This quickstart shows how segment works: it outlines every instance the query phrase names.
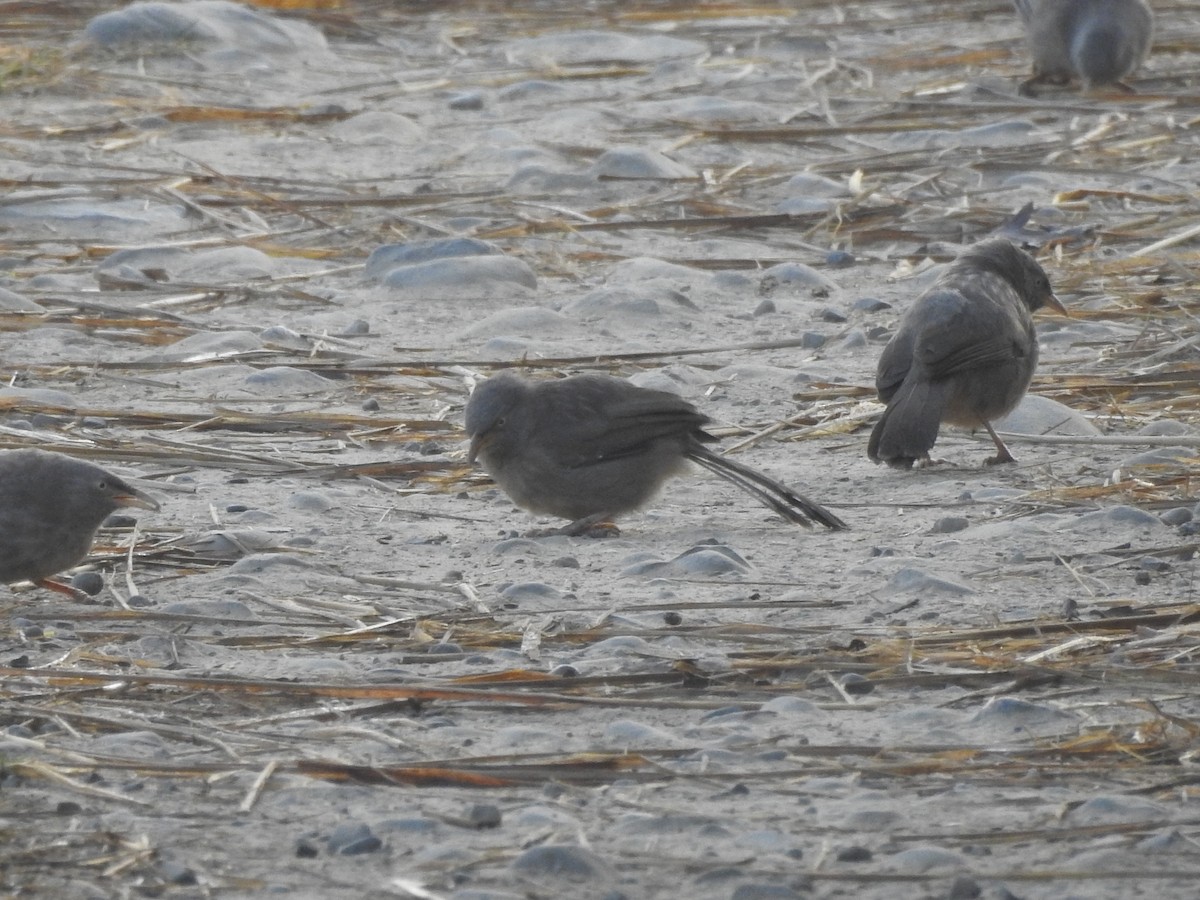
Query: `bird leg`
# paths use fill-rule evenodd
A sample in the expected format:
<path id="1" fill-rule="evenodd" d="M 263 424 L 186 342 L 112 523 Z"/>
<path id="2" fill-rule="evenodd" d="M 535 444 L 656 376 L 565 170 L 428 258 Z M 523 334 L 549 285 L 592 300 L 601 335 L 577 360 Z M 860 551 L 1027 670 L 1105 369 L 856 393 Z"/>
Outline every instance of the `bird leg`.
<path id="1" fill-rule="evenodd" d="M 37 586 L 60 593 L 64 594 L 77 602 L 93 602 L 91 596 L 85 592 L 68 584 L 47 578 L 35 579 L 32 582 Z"/>
<path id="2" fill-rule="evenodd" d="M 1007 463 L 1015 463 L 1016 459 L 1012 455 L 1006 445 L 993 428 L 990 423 L 985 420 L 982 424 L 993 440 L 997 449 L 997 455 L 984 461 L 986 465 L 993 465 Z"/>

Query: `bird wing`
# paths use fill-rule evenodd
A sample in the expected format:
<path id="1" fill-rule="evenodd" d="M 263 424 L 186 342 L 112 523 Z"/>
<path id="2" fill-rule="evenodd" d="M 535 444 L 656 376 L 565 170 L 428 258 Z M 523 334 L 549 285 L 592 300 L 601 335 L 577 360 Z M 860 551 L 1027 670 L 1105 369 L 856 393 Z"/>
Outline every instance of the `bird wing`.
<path id="1" fill-rule="evenodd" d="M 594 379 L 575 379 L 571 392 L 552 397 L 546 412 L 553 414 L 559 423 L 554 455 L 564 466 L 579 467 L 639 453 L 650 443 L 665 438 L 682 438 L 691 434 L 702 440 L 700 429 L 709 419 L 679 396 L 666 392 L 645 389 L 614 379 L 598 377 Z"/>
<path id="2" fill-rule="evenodd" d="M 930 380 L 948 378 L 963 372 L 999 364 L 1029 355 L 1031 338 L 1026 316 L 1021 315 L 1021 303 L 1014 290 L 1006 284 L 991 283 L 954 290 L 940 290 L 921 298 L 922 309 L 914 322 L 913 358 Z"/>

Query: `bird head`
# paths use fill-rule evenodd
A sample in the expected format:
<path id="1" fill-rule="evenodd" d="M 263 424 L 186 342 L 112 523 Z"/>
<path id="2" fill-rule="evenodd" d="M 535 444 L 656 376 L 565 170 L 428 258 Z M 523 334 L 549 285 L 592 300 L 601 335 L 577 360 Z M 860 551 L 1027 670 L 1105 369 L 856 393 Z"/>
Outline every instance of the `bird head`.
<path id="1" fill-rule="evenodd" d="M 160 504 L 147 494 L 134 488 L 123 480 L 105 471 L 95 484 L 99 492 L 110 500 L 114 508 L 140 508 L 155 511 L 160 509 Z"/>
<path id="2" fill-rule="evenodd" d="M 478 456 L 505 434 L 509 417 L 530 389 L 525 381 L 513 373 L 503 372 L 492 377 L 477 386 L 469 398 L 464 414 L 464 427 L 470 442 L 468 453 L 468 461 L 475 462 Z"/>

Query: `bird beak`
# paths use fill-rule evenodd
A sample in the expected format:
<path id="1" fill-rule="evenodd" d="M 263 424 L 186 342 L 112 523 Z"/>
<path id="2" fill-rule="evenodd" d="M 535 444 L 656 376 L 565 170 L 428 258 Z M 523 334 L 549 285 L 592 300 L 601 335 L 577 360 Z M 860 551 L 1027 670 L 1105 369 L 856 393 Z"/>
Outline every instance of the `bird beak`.
<path id="1" fill-rule="evenodd" d="M 468 454 L 468 462 L 475 463 L 478 455 L 486 446 L 490 441 L 490 432 L 483 432 L 472 437 L 469 445 Z"/>
<path id="2" fill-rule="evenodd" d="M 161 510 L 159 503 L 147 494 L 131 487 L 116 494 L 113 499 L 118 507 L 140 508 L 155 511 Z"/>
<path id="3" fill-rule="evenodd" d="M 1044 298 L 1045 305 L 1049 307 L 1064 316 L 1070 317 L 1069 311 L 1061 302 L 1055 294 L 1051 293 Z"/>

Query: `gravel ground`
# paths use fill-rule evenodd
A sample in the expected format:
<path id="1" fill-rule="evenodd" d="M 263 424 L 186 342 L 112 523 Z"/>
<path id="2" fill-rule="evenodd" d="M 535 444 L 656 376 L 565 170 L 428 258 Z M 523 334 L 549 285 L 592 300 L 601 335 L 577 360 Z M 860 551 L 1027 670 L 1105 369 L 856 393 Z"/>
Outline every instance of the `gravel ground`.
<path id="1" fill-rule="evenodd" d="M 108 523 L 79 582 L 99 590 L 89 604 L 19 585 L 0 591 L 0 892 L 9 897 L 618 898 L 1194 898 L 1200 870 L 1194 748 L 1200 724 L 1193 472 L 1200 443 L 1196 311 L 1200 10 L 1161 3 L 1155 51 L 1128 93 L 1017 95 L 1029 68 L 1015 15 L 1004 2 L 720 4 L 320 2 L 247 6 L 211 1 L 116 8 L 96 1 L 8 4 L 0 41 L 0 448 L 38 446 L 92 459 L 137 480 L 164 508 Z M 466 461 L 461 411 L 473 381 L 512 365 L 538 376 L 601 370 L 679 392 L 711 415 L 726 449 L 833 509 L 851 530 L 810 532 L 783 522 L 729 485 L 697 471 L 605 539 L 524 536 L 551 523 L 518 510 Z M 935 467 L 898 473 L 866 459 L 876 358 L 904 310 L 962 245 L 1001 233 L 1037 252 L 1072 317 L 1038 316 L 1042 361 L 1030 397 L 1005 424 L 1018 464 L 987 468 L 988 437 L 944 430 Z"/>

